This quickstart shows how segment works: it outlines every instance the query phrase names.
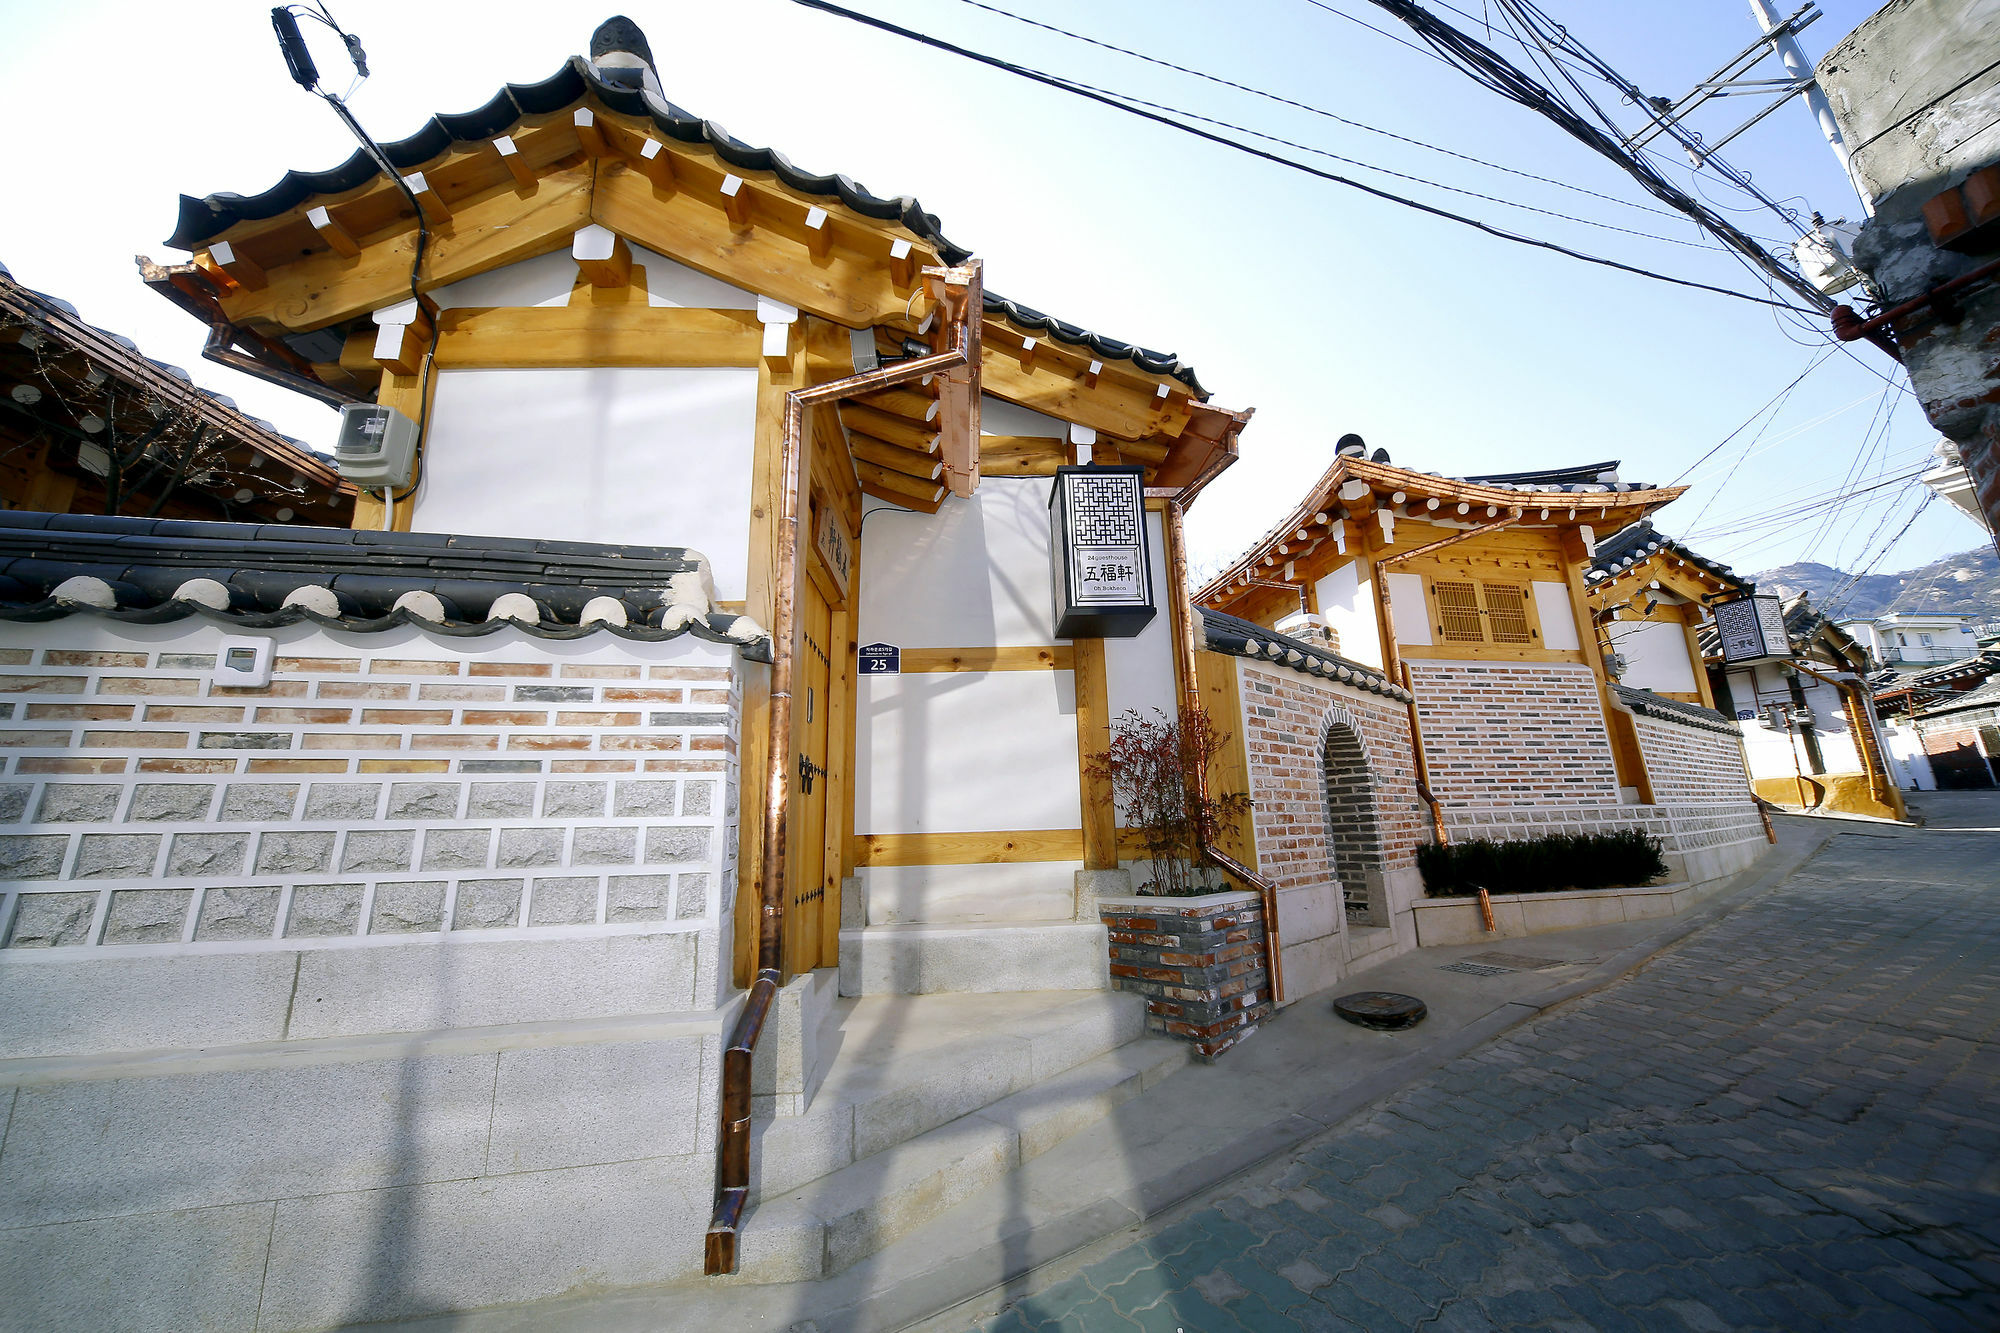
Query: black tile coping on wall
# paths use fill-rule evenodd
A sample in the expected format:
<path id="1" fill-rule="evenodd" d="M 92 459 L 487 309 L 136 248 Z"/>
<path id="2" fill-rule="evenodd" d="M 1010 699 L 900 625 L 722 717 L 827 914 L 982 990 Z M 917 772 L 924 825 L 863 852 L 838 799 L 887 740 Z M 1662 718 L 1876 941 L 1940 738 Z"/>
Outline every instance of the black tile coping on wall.
<path id="1" fill-rule="evenodd" d="M 1219 653 L 1260 660 L 1379 694 L 1400 702 L 1408 702 L 1410 695 L 1379 670 L 1356 663 L 1328 650 L 1222 612 L 1196 607 L 1200 646 Z"/>
<path id="2" fill-rule="evenodd" d="M 132 623 L 155 624 L 197 615 L 245 628 L 271 628 L 306 621 L 348 630 L 378 631 L 409 623 L 449 637 L 480 636 L 511 625 L 543 638 L 565 639 L 603 632 L 638 641 L 669 640 L 684 634 L 738 648 L 747 659 L 770 661 L 770 639 L 753 621 L 689 600 L 685 588 L 698 583 L 702 558 L 685 548 L 630 546 L 532 539 L 7 511 L 0 513 L 0 619 L 38 623 L 85 611 Z M 413 591 L 436 597 L 442 619 L 427 618 L 395 603 Z M 530 598 L 535 616 L 493 616 L 494 604 L 510 593 Z M 185 594 L 194 579 L 221 584 L 227 605 L 217 606 Z M 587 605 L 604 597 L 616 602 L 625 624 L 599 615 L 584 621 Z M 300 590 L 317 590 L 316 601 L 335 606 L 334 614 L 294 603 Z"/>

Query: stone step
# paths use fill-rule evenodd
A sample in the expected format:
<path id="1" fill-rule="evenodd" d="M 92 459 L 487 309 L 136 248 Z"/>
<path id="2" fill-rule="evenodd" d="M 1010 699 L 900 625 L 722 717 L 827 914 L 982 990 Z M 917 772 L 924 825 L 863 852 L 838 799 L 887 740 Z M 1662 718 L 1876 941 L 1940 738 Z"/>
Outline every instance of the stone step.
<path id="1" fill-rule="evenodd" d="M 1109 989 L 1109 939 L 1102 923 L 1052 921 L 1003 925 L 879 925 L 841 930 L 839 947 L 840 993 L 844 995 L 978 993 Z"/>
<path id="2" fill-rule="evenodd" d="M 1134 1040 L 1145 1031 L 1144 1003 L 1139 996 L 1108 992 L 1035 996 L 899 998 L 843 1002 L 842 1029 L 822 1039 L 838 1045 L 811 1107 L 802 1115 L 759 1120 L 753 1124 L 752 1199 L 778 1195 L 979 1110 Z"/>
<path id="3" fill-rule="evenodd" d="M 1189 1049 L 1184 1043 L 1146 1036 L 788 1192 L 755 1204 L 742 1230 L 738 1281 L 757 1283 L 801 1281 L 837 1273 L 919 1227 L 1095 1121 L 1189 1062 Z"/>

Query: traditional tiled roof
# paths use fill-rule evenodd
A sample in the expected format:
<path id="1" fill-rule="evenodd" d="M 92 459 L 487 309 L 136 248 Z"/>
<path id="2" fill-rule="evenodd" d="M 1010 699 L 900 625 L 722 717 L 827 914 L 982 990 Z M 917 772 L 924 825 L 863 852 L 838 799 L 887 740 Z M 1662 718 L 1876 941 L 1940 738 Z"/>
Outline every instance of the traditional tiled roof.
<path id="1" fill-rule="evenodd" d="M 146 356 L 132 339 L 88 323 L 69 301 L 21 285 L 4 265 L 0 265 L 0 323 L 11 323 L 42 339 L 42 353 L 58 349 L 83 357 L 98 371 L 112 375 L 155 400 L 191 405 L 207 428 L 281 467 L 298 471 L 313 489 L 313 498 L 291 500 L 293 507 L 302 509 L 338 489 L 339 481 L 331 456 L 279 431 L 270 422 L 244 413 L 232 398 L 197 386 L 189 372 L 178 366 Z M 239 489 L 241 481 L 225 478 L 228 492 Z"/>
<path id="2" fill-rule="evenodd" d="M 1738 724 L 1719 711 L 1612 682 L 1611 687 L 1616 699 L 1633 712 L 1645 717 L 1732 736 L 1741 735 Z"/>
<path id="3" fill-rule="evenodd" d="M 1463 480 L 1485 484 L 1507 484 L 1519 486 L 1578 486 L 1616 483 L 1621 460 L 1614 460 L 1547 469 L 1469 476 Z"/>
<path id="4" fill-rule="evenodd" d="M 514 626 L 541 637 L 565 639 L 604 632 L 635 640 L 659 641 L 687 634 L 738 648 L 753 660 L 770 660 L 770 639 L 750 618 L 717 611 L 710 605 L 704 558 L 683 548 L 615 546 L 585 543 L 327 528 L 0 512 L 0 619 L 37 622 L 88 612 L 131 623 L 154 624 L 197 615 L 244 628 L 270 628 L 306 621 L 344 630 L 377 631 L 409 623 L 448 636 L 477 636 Z"/>
<path id="5" fill-rule="evenodd" d="M 823 175 L 804 171 L 775 149 L 746 144 L 712 121 L 698 117 L 637 84 L 638 69 L 602 69 L 578 55 L 551 76 L 537 83 L 504 85 L 485 105 L 464 113 L 435 113 L 417 133 L 382 145 L 384 155 L 398 170 L 415 171 L 457 145 L 482 144 L 517 131 L 523 119 L 560 113 L 593 96 L 614 112 L 649 121 L 663 136 L 688 145 L 706 147 L 736 170 L 771 174 L 797 193 L 831 199 L 864 217 L 901 226 L 937 250 L 946 263 L 959 264 L 974 253 L 943 236 L 938 219 L 910 196 L 880 197 L 845 175 Z M 324 171 L 289 171 L 274 185 L 256 194 L 215 193 L 199 198 L 181 195 L 177 225 L 166 243 L 184 250 L 197 250 L 241 222 L 263 220 L 288 213 L 312 199 L 354 190 L 380 175 L 377 165 L 359 148 L 344 163 Z M 1174 356 L 1115 340 L 988 293 L 984 309 L 1017 324 L 1089 350 L 1101 359 L 1131 362 L 1146 372 L 1176 378 L 1198 396 L 1207 397 L 1193 370 Z"/>
<path id="6" fill-rule="evenodd" d="M 1596 553 L 1585 570 L 1586 581 L 1596 583 L 1612 577 L 1662 551 L 1667 551 L 1717 577 L 1748 591 L 1754 588 L 1754 584 L 1735 575 L 1730 567 L 1711 561 L 1679 542 L 1659 532 L 1649 520 L 1642 520 L 1597 543 Z"/>
<path id="7" fill-rule="evenodd" d="M 1981 708 L 2000 708 L 2000 679 L 1990 679 L 1977 688 L 1960 694 L 1949 695 L 1921 711 L 1920 717 L 1927 718 Z"/>
<path id="8" fill-rule="evenodd" d="M 1380 671 L 1352 661 L 1330 651 L 1227 614 L 1198 607 L 1202 646 L 1212 651 L 1262 661 L 1406 702 L 1410 695 Z"/>

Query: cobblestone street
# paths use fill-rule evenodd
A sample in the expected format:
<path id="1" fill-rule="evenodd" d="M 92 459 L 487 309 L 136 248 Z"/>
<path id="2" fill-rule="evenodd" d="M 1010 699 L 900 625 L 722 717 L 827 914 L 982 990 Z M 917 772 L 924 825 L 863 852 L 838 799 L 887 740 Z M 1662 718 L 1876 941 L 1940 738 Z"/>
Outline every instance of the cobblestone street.
<path id="1" fill-rule="evenodd" d="M 1121 1330 L 1643 1329 L 2000 1328 L 2000 910 L 2000 832 L 1883 829 L 1839 833 L 1781 887 L 1748 901 L 1621 980 L 1461 1058 L 1362 1116 L 1152 1226 L 979 1326 L 994 1333 L 1039 1329 Z"/>

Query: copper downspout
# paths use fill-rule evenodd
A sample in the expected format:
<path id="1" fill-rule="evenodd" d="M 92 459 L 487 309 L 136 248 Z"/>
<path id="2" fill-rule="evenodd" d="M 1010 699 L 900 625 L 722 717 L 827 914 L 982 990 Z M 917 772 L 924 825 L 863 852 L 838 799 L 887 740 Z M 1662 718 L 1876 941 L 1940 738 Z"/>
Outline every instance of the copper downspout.
<path id="1" fill-rule="evenodd" d="M 723 1056 L 721 1121 L 718 1134 L 715 1206 L 705 1242 L 704 1271 L 710 1275 L 734 1273 L 750 1178 L 751 1076 L 754 1049 L 783 976 L 784 900 L 791 764 L 792 705 L 799 540 L 799 484 L 806 409 L 969 366 L 972 404 L 978 403 L 979 323 L 982 301 L 981 261 L 974 259 L 958 269 L 924 269 L 925 279 L 937 278 L 942 285 L 941 320 L 950 342 L 947 350 L 808 388 L 794 389 L 786 394 L 781 449 L 781 488 L 771 633 L 772 661 L 765 788 L 765 823 L 756 978 Z"/>
<path id="2" fill-rule="evenodd" d="M 1407 663 L 1402 660 L 1393 622 L 1392 602 L 1386 579 L 1387 566 L 1431 553 L 1469 539 L 1498 531 L 1520 521 L 1523 511 L 1515 508 L 1507 517 L 1398 554 L 1381 557 L 1375 561 L 1375 583 L 1387 674 L 1406 691 L 1408 720 L 1412 740 L 1417 790 L 1430 810 L 1435 839 L 1440 846 L 1449 841 L 1440 803 L 1429 786 L 1427 760 L 1411 673 Z"/>
<path id="3" fill-rule="evenodd" d="M 1184 564 L 1184 498 L 1210 478 L 1206 474 L 1181 492 L 1164 496 L 1169 552 L 1173 557 L 1168 562 L 1170 614 L 1174 620 L 1175 639 L 1187 709 L 1199 711 L 1202 705 L 1196 671 L 1196 647 L 1193 623 L 1194 611 L 1188 600 Z M 1267 958 L 1273 1006 L 1282 1002 L 1285 994 L 1275 885 L 1215 845 L 1213 832 L 1205 818 L 1197 821 L 1197 834 L 1203 855 L 1212 863 L 1258 891 L 1265 921 Z M 1200 810 L 1206 810 L 1209 791 L 1208 776 L 1205 766 L 1195 774 L 1194 793 Z"/>

